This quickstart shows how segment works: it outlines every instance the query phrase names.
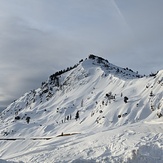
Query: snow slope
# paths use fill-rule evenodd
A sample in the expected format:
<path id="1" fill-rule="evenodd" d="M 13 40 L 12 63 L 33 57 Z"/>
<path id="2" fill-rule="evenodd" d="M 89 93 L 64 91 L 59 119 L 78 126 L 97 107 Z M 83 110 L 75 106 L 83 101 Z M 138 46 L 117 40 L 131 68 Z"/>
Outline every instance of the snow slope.
<path id="1" fill-rule="evenodd" d="M 118 67 L 110 63 L 106 60 L 100 57 L 90 55 L 88 59 L 82 60 L 74 66 L 58 72 L 50 76 L 47 81 L 42 83 L 40 88 L 36 90 L 32 90 L 21 97 L 8 106 L 1 114 L 0 119 L 0 147 L 0 158 L 4 160 L 19 162 L 55 162 L 112 162 L 156 162 L 160 163 L 163 162 L 163 79 L 163 70 L 150 76 L 142 76 L 132 71 L 131 69 Z M 79 114 L 79 119 L 77 116 L 77 111 Z"/>

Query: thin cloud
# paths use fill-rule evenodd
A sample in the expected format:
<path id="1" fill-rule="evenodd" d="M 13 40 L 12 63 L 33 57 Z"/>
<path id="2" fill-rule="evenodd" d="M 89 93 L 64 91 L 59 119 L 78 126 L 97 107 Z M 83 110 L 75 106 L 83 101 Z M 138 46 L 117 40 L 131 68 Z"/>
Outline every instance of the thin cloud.
<path id="1" fill-rule="evenodd" d="M 88 54 L 92 53 L 104 57 L 114 64 L 124 67 L 129 67 L 143 74 L 153 72 L 163 68 L 161 63 L 163 50 L 163 35 L 162 31 L 163 27 L 162 17 L 163 13 L 163 0 L 143 0 L 145 1 L 135 0 L 132 1 L 128 0 L 100 0 L 64 0 L 60 1 L 56 0 L 37 0 L 33 1 L 19 0 L 0 0 L 0 78 L 0 107 L 2 108 L 24 93 L 32 89 L 39 87 L 41 82 L 47 79 L 48 76 L 56 71 L 73 65 L 83 58 L 86 58 Z"/>

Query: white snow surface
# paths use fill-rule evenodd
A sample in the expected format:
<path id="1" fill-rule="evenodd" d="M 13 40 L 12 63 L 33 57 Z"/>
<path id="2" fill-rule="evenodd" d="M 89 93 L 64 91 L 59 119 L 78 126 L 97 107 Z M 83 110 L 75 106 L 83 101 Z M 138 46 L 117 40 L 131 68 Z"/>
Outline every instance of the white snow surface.
<path id="1" fill-rule="evenodd" d="M 51 81 L 50 76 L 47 81 L 43 83 L 41 87 L 36 90 L 32 90 L 21 97 L 8 106 L 0 115 L 0 163 L 83 163 L 115 163 L 162 163 L 163 161 L 163 69 L 154 75 L 142 77 L 128 68 L 120 68 L 99 57 L 94 56 L 80 62 L 74 67 L 56 76 Z M 77 111 L 79 111 L 79 118 L 75 119 Z M 127 102 L 124 102 L 124 96 L 128 97 Z M 29 124 L 27 121 L 29 118 Z"/>

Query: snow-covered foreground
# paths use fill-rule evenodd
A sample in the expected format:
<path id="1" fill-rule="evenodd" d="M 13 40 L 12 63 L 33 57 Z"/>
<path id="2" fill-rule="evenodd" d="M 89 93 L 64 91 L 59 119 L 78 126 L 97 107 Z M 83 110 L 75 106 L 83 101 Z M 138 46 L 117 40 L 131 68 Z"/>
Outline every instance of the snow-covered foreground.
<path id="1" fill-rule="evenodd" d="M 111 64 L 107 61 L 99 57 L 92 56 L 85 60 L 63 72 L 58 72 L 50 77 L 46 82 L 42 83 L 41 88 L 28 92 L 10 105 L 2 112 L 0 119 L 0 148 L 0 162 L 5 163 L 9 161 L 28 163 L 54 163 L 71 162 L 75 163 L 86 162 L 107 162 L 158 163 L 163 163 L 163 71 L 159 71 L 157 74 L 150 77 L 142 77 L 128 68 L 124 69 Z"/>
<path id="2" fill-rule="evenodd" d="M 22 141 L 18 140 L 13 142 L 7 141 L 1 142 L 2 145 L 6 147 L 7 150 L 1 151 L 1 156 L 3 159 L 10 160 L 27 162 L 36 163 L 45 162 L 47 163 L 52 162 L 56 163 L 63 162 L 114 162 L 151 163 L 162 163 L 163 159 L 163 126 L 160 121 L 156 123 L 154 122 L 139 122 L 139 123 L 128 125 L 113 129 L 100 131 L 96 132 L 96 131 L 89 133 L 82 132 L 79 134 L 68 136 L 57 137 L 55 136 L 48 140 L 24 140 Z"/>

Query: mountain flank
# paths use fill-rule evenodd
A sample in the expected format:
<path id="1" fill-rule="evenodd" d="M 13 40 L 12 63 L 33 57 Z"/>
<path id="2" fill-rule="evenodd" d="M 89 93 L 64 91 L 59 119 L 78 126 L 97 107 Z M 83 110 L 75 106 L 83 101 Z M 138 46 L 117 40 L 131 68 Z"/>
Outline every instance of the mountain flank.
<path id="1" fill-rule="evenodd" d="M 30 150 L 36 152 L 38 158 L 41 157 L 38 153 L 35 144 L 28 144 L 32 137 L 38 141 L 42 138 L 49 137 L 48 141 L 57 147 L 58 151 L 66 150 L 72 155 L 69 160 L 64 153 L 62 158 L 58 154 L 48 157 L 55 160 L 60 158 L 61 162 L 73 160 L 79 161 L 79 158 L 89 160 L 91 159 L 95 162 L 101 162 L 103 159 L 115 161 L 119 160 L 125 162 L 136 159 L 141 160 L 140 150 L 144 151 L 148 146 L 145 142 L 144 147 L 140 139 L 143 138 L 146 143 L 149 138 L 151 147 L 155 148 L 159 154 L 158 158 L 162 161 L 163 159 L 161 155 L 163 130 L 162 126 L 163 120 L 163 70 L 158 71 L 156 74 L 151 74 L 148 76 L 143 76 L 128 68 L 121 68 L 100 57 L 91 54 L 84 60 L 79 61 L 79 63 L 60 71 L 54 73 L 45 81 L 41 83 L 40 88 L 28 92 L 8 106 L 0 115 L 0 136 L 3 140 L 11 138 L 25 138 L 25 145 L 17 144 L 20 150 L 25 152 Z M 6 151 L 9 148 L 14 148 L 14 143 L 8 143 L 7 148 L 5 143 L 0 142 L 2 147 L 1 152 L 3 157 L 11 160 L 10 153 Z M 79 152 L 76 156 L 69 149 L 77 147 L 73 142 L 80 145 Z M 15 162 L 18 160 L 23 161 L 20 156 L 16 156 L 16 151 L 11 151 Z M 115 146 L 113 147 L 104 143 L 106 139 Z M 149 161 L 154 160 L 155 155 L 151 158 L 142 157 Z M 32 160 L 37 156 L 32 155 L 27 157 Z M 44 151 L 45 149 L 41 147 L 41 142 L 36 145 Z M 66 140 L 72 145 L 66 147 Z M 65 149 L 60 150 L 63 143 L 65 145 Z M 101 155 L 96 151 L 96 147 L 101 151 Z M 46 146 L 52 150 L 51 152 L 57 152 L 51 147 Z M 118 153 L 119 148 L 123 151 Z M 131 139 L 132 148 L 129 142 Z M 85 142 L 90 142 L 90 144 L 85 144 Z M 81 150 L 83 154 L 79 155 Z M 87 154 L 92 152 L 92 155 Z"/>

